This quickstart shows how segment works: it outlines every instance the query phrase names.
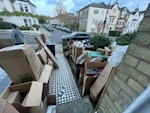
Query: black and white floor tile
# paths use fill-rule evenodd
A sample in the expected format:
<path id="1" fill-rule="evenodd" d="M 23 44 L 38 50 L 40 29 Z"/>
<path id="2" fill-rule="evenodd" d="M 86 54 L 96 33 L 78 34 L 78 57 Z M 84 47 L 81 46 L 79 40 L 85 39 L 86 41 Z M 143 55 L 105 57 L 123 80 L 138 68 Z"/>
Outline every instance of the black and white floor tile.
<path id="1" fill-rule="evenodd" d="M 62 47 L 60 46 L 56 46 L 56 57 L 58 62 L 59 68 L 54 70 L 53 75 L 53 94 L 57 95 L 56 96 L 56 99 L 57 105 L 60 104 L 64 103 L 78 99 L 80 99 L 81 98 L 75 82 L 73 76 L 73 75 L 70 68 L 67 60 L 64 56 L 61 49 L 57 49 Z"/>

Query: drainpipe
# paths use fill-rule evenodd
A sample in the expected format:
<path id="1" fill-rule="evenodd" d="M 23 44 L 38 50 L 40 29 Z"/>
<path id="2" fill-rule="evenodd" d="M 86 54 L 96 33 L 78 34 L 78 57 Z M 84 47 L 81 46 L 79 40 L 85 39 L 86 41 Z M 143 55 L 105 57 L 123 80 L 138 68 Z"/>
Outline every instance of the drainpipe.
<path id="1" fill-rule="evenodd" d="M 139 113 L 137 112 L 141 113 L 139 112 L 144 113 L 150 113 L 150 107 L 146 107 L 149 106 L 150 100 L 150 83 L 145 90 L 146 91 L 143 91 L 139 97 L 136 97 L 138 98 L 134 101 L 132 101 L 134 102 L 130 104 L 130 106 L 122 113 Z"/>

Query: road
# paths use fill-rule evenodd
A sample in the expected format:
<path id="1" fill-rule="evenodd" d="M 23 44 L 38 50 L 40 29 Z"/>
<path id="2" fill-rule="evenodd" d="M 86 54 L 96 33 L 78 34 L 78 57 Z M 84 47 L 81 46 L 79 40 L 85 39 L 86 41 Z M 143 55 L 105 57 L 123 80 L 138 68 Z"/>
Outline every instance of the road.
<path id="1" fill-rule="evenodd" d="M 54 31 L 53 32 L 49 32 L 48 38 L 49 36 L 50 41 L 55 42 L 55 44 L 61 44 L 62 42 L 62 38 L 60 37 L 68 35 L 71 33 L 67 33 L 63 31 L 58 30 L 54 28 Z M 34 34 L 36 35 L 30 35 L 24 34 L 26 42 L 28 43 L 26 44 L 37 44 L 35 40 L 33 39 L 38 36 L 39 37 L 41 37 L 37 34 L 38 35 Z M 10 38 L 10 34 L 6 33 L 1 33 L 0 36 L 0 38 Z M 47 32 L 49 31 L 44 30 Z"/>

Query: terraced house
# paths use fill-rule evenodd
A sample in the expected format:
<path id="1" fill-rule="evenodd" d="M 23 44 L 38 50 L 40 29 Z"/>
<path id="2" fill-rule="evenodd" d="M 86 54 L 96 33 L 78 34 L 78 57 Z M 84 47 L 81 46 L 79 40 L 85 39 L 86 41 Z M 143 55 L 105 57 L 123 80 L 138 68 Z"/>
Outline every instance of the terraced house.
<path id="1" fill-rule="evenodd" d="M 32 26 L 34 24 L 38 24 L 39 26 L 39 23 L 38 19 L 36 15 L 36 6 L 28 0 L 0 0 L 0 18 L 4 19 L 2 20 L 8 22 L 13 23 L 19 26 Z"/>

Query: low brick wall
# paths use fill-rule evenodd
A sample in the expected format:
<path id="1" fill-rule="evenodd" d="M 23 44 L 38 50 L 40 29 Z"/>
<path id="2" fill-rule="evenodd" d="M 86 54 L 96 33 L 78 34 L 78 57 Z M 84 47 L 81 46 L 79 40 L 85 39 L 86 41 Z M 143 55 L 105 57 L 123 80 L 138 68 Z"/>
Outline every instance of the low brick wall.
<path id="1" fill-rule="evenodd" d="M 103 99 L 98 108 L 98 113 L 122 113 L 145 89 L 150 82 L 150 4 L 145 14 L 145 16 L 138 30 L 136 38 L 129 47 L 126 54 L 123 59 L 122 63 L 120 64 L 119 69 L 116 74 L 114 78 L 108 87 Z"/>

